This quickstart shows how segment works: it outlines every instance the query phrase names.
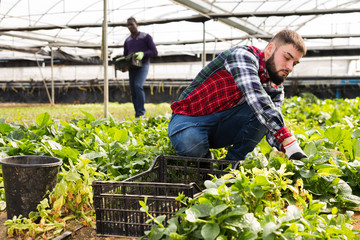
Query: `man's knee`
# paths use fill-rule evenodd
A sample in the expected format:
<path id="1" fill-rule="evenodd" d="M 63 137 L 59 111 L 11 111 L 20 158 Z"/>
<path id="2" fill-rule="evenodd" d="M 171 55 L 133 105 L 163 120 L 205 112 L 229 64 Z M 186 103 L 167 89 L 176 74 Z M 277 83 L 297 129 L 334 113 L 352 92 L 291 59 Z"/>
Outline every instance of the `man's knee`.
<path id="1" fill-rule="evenodd" d="M 169 135 L 170 140 L 177 153 L 178 154 L 182 156 L 195 157 L 205 157 L 208 153 L 209 149 L 209 145 L 207 136 L 203 134 L 201 134 L 199 130 L 195 127 L 188 127 L 184 129 L 182 129 L 182 130 L 175 133 L 176 134 Z"/>
<path id="2" fill-rule="evenodd" d="M 192 139 L 186 143 L 185 142 L 183 146 L 181 149 L 177 150 L 177 154 L 182 155 L 180 156 L 195 157 L 206 157 L 209 151 L 209 148 L 206 140 L 200 141 L 195 141 Z"/>

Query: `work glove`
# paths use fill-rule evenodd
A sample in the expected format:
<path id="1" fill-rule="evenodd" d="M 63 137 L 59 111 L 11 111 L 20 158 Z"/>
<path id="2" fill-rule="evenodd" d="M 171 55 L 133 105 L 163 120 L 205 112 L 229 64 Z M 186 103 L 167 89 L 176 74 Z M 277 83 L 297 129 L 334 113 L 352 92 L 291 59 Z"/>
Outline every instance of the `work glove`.
<path id="1" fill-rule="evenodd" d="M 144 56 L 144 52 L 136 52 L 135 55 L 137 60 L 142 60 Z"/>
<path id="2" fill-rule="evenodd" d="M 285 152 L 289 159 L 297 160 L 301 160 L 303 158 L 307 158 L 307 155 L 303 152 L 298 143 L 295 139 L 294 141 L 284 146 Z"/>

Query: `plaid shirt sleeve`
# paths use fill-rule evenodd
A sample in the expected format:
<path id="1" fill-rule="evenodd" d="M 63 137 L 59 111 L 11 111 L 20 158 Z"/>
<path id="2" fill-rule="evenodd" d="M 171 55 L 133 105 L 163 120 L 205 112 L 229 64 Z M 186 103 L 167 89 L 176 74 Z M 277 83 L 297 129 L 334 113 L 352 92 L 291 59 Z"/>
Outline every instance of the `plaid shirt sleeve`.
<path id="1" fill-rule="evenodd" d="M 283 151 L 283 149 L 282 145 L 279 141 L 283 142 L 281 141 L 285 138 L 283 136 L 282 138 L 277 140 L 277 139 L 274 135 L 269 132 L 266 136 L 266 138 L 268 142 L 271 146 L 275 147 L 279 150 Z M 272 99 L 273 102 L 276 108 L 281 112 L 282 108 L 282 105 L 284 101 L 284 93 L 282 90 L 281 94 L 276 95 L 276 97 Z M 291 135 L 292 134 L 287 133 L 287 134 L 282 135 L 286 137 L 287 137 Z M 280 130 L 278 132 L 282 130 L 280 128 Z M 286 126 L 285 128 L 287 129 Z"/>
<path id="2" fill-rule="evenodd" d="M 238 48 L 228 56 L 225 62 L 225 69 L 230 72 L 233 77 L 235 82 L 244 96 L 245 100 L 251 108 L 260 122 L 269 129 L 268 140 L 269 144 L 278 148 L 281 147 L 280 143 L 285 138 L 292 135 L 286 127 L 281 112 L 281 108 L 283 95 L 278 97 L 274 103 L 263 87 L 258 75 L 259 65 L 259 59 L 251 52 L 244 48 Z M 275 138 L 277 142 L 276 144 Z"/>
<path id="3" fill-rule="evenodd" d="M 272 99 L 273 102 L 275 106 L 280 112 L 282 111 L 282 107 L 284 100 L 284 91 L 282 91 L 281 94 L 276 95 L 276 97 Z"/>

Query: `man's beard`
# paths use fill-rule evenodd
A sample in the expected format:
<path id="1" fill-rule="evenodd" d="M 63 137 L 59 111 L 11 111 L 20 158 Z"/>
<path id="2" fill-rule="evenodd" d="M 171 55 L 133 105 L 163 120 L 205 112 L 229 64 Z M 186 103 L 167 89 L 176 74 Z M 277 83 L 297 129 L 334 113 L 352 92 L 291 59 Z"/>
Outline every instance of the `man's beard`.
<path id="1" fill-rule="evenodd" d="M 281 77 L 276 70 L 276 68 L 274 60 L 274 52 L 271 57 L 265 62 L 265 66 L 271 80 L 271 81 L 277 85 L 279 85 L 283 83 L 287 76 Z"/>

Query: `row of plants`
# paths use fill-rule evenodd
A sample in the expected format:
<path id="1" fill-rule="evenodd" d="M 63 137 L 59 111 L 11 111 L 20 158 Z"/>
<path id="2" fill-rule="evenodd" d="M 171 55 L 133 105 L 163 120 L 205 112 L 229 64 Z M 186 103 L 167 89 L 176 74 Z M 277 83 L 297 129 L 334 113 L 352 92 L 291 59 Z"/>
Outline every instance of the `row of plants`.
<path id="1" fill-rule="evenodd" d="M 286 99 L 283 110 L 287 124 L 297 137 L 302 147 L 309 157 L 306 161 L 290 161 L 284 155 L 270 147 L 265 140 L 261 141 L 254 151 L 248 155 L 246 160 L 241 162 L 241 168 L 223 177 L 206 183 L 207 189 L 202 197 L 190 200 L 179 197 L 186 207 L 165 225 L 164 218 L 155 219 L 150 215 L 150 221 L 155 221 L 154 230 L 147 233 L 152 239 L 241 239 L 312 239 L 324 239 L 336 236 L 340 239 L 353 239 L 355 232 L 351 228 L 350 222 L 351 210 L 356 210 L 360 203 L 359 193 L 360 147 L 360 99 L 348 99 L 320 100 L 311 95 Z M 98 178 L 105 180 L 123 180 L 147 169 L 158 154 L 175 155 L 167 136 L 168 116 L 138 120 L 117 121 L 113 118 L 96 118 L 87 112 L 83 112 L 85 117 L 67 122 L 51 118 L 47 113 L 40 114 L 33 125 L 25 126 L 0 120 L 0 157 L 19 155 L 48 155 L 61 158 L 64 163 L 59 174 L 59 182 L 54 190 L 38 207 L 38 211 L 24 217 L 19 216 L 6 222 L 9 236 L 29 236 L 33 238 L 50 238 L 69 228 L 74 220 L 92 226 L 94 219 L 91 184 L 93 179 Z M 227 149 L 213 149 L 216 158 L 224 158 Z M 247 233 L 249 229 L 245 226 L 257 226 L 253 234 Z M 0 192 L 1 199 L 4 204 L 4 188 Z M 176 218 L 182 218 L 181 225 L 177 224 Z M 146 212 L 146 200 L 141 204 Z"/>
<path id="2" fill-rule="evenodd" d="M 9 124 L 5 123 L 5 119 L 0 119 L 0 157 L 20 155 L 48 155 L 61 158 L 66 165 L 70 160 L 76 163 L 81 158 L 92 160 L 91 164 L 95 167 L 98 172 L 105 174 L 107 179 L 116 180 L 123 180 L 148 168 L 155 156 L 165 152 L 170 154 L 174 152 L 167 137 L 167 128 L 168 118 L 164 117 L 151 118 L 147 120 L 125 121 L 117 121 L 111 117 L 107 119 L 103 118 L 96 119 L 92 114 L 83 111 L 85 118 L 79 119 L 73 119 L 68 122 L 51 118 L 49 114 L 45 112 L 37 116 L 35 124 L 27 127 L 17 124 Z"/>
<path id="3" fill-rule="evenodd" d="M 5 119 L 0 119 L 0 158 L 18 155 L 46 155 L 56 157 L 64 161 L 58 176 L 58 182 L 54 190 L 46 196 L 37 208 L 38 212 L 32 212 L 27 216 L 17 216 L 6 221 L 8 236 L 20 236 L 24 237 L 50 239 L 58 235 L 65 230 L 74 230 L 74 226 L 80 223 L 84 225 L 94 227 L 95 219 L 93 205 L 92 181 L 96 179 L 107 180 L 123 180 L 147 169 L 158 154 L 175 154 L 167 137 L 167 128 L 168 118 L 162 116 L 145 120 L 136 120 L 118 121 L 113 118 L 95 118 L 91 113 L 83 112 L 85 118 L 79 119 L 74 119 L 68 122 L 51 118 L 47 112 L 38 115 L 34 124 L 26 127 L 22 125 L 11 123 L 6 123 Z M 0 200 L 1 210 L 5 210 L 5 197 L 2 178 L 1 177 Z"/>
<path id="4" fill-rule="evenodd" d="M 152 217 L 148 210 L 146 200 L 141 202 L 142 210 L 146 212 L 154 223 L 151 230 L 145 233 L 150 240 L 158 239 L 175 239 L 179 240 L 192 239 L 218 240 L 253 239 L 262 239 L 266 240 L 281 239 L 355 239 L 356 235 L 352 230 L 351 221 L 352 211 L 341 213 L 337 207 L 332 207 L 330 212 L 324 213 L 327 207 L 326 203 L 316 199 L 305 189 L 301 178 L 294 182 L 288 177 L 294 174 L 286 171 L 286 164 L 282 164 L 280 169 L 270 168 L 254 168 L 250 170 L 241 167 L 220 178 L 205 182 L 206 189 L 200 197 L 195 199 L 186 199 L 182 194 L 177 198 L 185 206 L 164 225 L 165 216 Z"/>

